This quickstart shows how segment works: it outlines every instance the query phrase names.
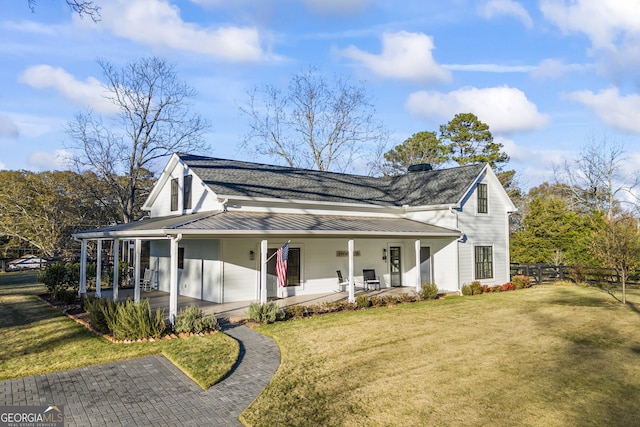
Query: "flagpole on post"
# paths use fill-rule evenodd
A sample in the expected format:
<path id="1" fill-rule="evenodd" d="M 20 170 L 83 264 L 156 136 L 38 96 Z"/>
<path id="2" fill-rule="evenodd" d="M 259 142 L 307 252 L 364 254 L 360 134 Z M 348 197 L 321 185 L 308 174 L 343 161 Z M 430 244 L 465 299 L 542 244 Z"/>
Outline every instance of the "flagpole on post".
<path id="1" fill-rule="evenodd" d="M 282 247 L 277 250 L 276 255 L 276 265 L 277 287 L 277 293 L 279 298 L 282 298 L 284 294 L 284 288 L 286 285 L 286 275 L 287 271 L 288 261 L 289 246 L 290 240 L 288 240 Z"/>

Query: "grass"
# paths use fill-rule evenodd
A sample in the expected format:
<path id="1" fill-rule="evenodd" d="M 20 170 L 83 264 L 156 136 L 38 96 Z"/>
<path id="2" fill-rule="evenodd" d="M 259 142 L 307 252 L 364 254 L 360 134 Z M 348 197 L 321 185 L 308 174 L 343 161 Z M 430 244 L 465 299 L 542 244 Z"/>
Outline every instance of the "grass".
<path id="1" fill-rule="evenodd" d="M 247 425 L 326 426 L 461 426 L 483 425 L 502 426 L 524 425 L 537 426 L 619 426 L 640 425 L 640 313 L 634 305 L 640 303 L 640 292 L 635 290 L 628 293 L 629 306 L 622 306 L 607 294 L 596 289 L 573 286 L 543 286 L 524 290 L 469 297 L 457 297 L 365 311 L 343 313 L 290 322 L 282 322 L 258 328 L 279 343 L 283 362 L 273 381 L 241 417 Z"/>
<path id="2" fill-rule="evenodd" d="M 239 356 L 239 343 L 222 332 L 203 337 L 197 336 L 186 338 L 145 343 L 116 344 L 96 335 L 74 321 L 63 315 L 60 309 L 52 308 L 40 301 L 36 295 L 46 292 L 44 286 L 35 283 L 35 273 L 2 273 L 0 277 L 0 369 L 0 379 L 5 379 L 51 372 L 95 364 L 110 362 L 160 353 L 164 355 L 204 389 L 221 380 L 231 369 Z"/>

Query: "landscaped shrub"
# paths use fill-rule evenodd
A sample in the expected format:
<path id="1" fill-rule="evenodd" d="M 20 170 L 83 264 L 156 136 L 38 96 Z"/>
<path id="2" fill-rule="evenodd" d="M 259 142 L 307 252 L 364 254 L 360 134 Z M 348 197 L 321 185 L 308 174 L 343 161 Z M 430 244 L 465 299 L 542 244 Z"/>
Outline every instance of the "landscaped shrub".
<path id="1" fill-rule="evenodd" d="M 368 308 L 371 304 L 368 295 L 364 294 L 362 295 L 358 295 L 356 298 L 356 307 L 359 309 Z"/>
<path id="2" fill-rule="evenodd" d="M 399 303 L 399 299 L 392 295 L 386 295 L 382 297 L 386 306 L 393 306 Z"/>
<path id="3" fill-rule="evenodd" d="M 106 305 L 102 306 L 103 313 L 111 333 L 116 340 L 134 340 L 147 338 L 151 337 L 158 338 L 164 334 L 166 330 L 166 326 L 163 310 L 157 309 L 155 313 L 152 313 L 148 300 L 143 300 L 137 303 L 129 299 L 122 303 L 117 303 L 112 306 Z"/>
<path id="4" fill-rule="evenodd" d="M 416 301 L 416 297 L 413 295 L 407 293 L 403 293 L 397 296 L 397 298 L 398 302 L 403 303 L 415 302 Z"/>
<path id="5" fill-rule="evenodd" d="M 84 306 L 85 310 L 89 315 L 89 322 L 93 327 L 95 329 L 103 333 L 109 333 L 110 331 L 105 315 L 105 309 L 102 307 L 109 305 L 114 306 L 107 312 L 115 312 L 115 304 L 110 298 L 104 299 L 92 297 L 85 298 Z"/>
<path id="6" fill-rule="evenodd" d="M 531 278 L 523 275 L 513 276 L 511 283 L 513 283 L 515 289 L 521 289 L 528 288 L 532 286 Z"/>
<path id="7" fill-rule="evenodd" d="M 502 291 L 502 286 L 500 285 L 495 285 L 491 287 L 490 290 L 491 293 L 500 292 Z"/>
<path id="8" fill-rule="evenodd" d="M 248 315 L 249 319 L 257 322 L 265 324 L 272 323 L 281 318 L 282 316 L 280 307 L 274 302 L 270 302 L 265 304 L 255 303 L 250 304 L 248 311 Z"/>
<path id="9" fill-rule="evenodd" d="M 45 285 L 49 293 L 54 293 L 58 289 L 65 287 L 66 269 L 65 265 L 59 263 L 48 265 L 48 267 L 45 270 L 38 273 L 38 281 Z"/>
<path id="10" fill-rule="evenodd" d="M 370 298 L 370 300 L 371 306 L 376 307 L 381 307 L 385 305 L 385 302 L 383 298 L 378 295 L 372 295 Z"/>
<path id="11" fill-rule="evenodd" d="M 464 284 L 462 287 L 461 291 L 463 296 L 469 296 L 473 295 L 472 289 L 470 285 L 468 284 Z"/>
<path id="12" fill-rule="evenodd" d="M 515 290 L 515 286 L 511 282 L 507 282 L 501 286 L 501 291 L 510 291 Z"/>
<path id="13" fill-rule="evenodd" d="M 479 281 L 473 281 L 470 285 L 472 295 L 478 295 L 482 293 L 482 289 L 481 284 Z"/>
<path id="14" fill-rule="evenodd" d="M 190 306 L 181 310 L 176 317 L 176 320 L 174 328 L 177 333 L 193 333 L 197 334 L 212 331 L 217 329 L 218 323 L 214 314 L 212 314 L 205 316 L 201 308 L 194 306 Z"/>
<path id="15" fill-rule="evenodd" d="M 284 318 L 287 319 L 299 319 L 304 317 L 306 312 L 307 311 L 305 306 L 301 305 L 293 305 L 284 308 Z"/>
<path id="16" fill-rule="evenodd" d="M 422 285 L 420 297 L 424 300 L 435 299 L 438 297 L 438 287 L 433 283 L 426 283 Z"/>
<path id="17" fill-rule="evenodd" d="M 481 293 L 489 293 L 490 291 L 490 286 L 488 285 L 482 285 L 481 288 Z"/>

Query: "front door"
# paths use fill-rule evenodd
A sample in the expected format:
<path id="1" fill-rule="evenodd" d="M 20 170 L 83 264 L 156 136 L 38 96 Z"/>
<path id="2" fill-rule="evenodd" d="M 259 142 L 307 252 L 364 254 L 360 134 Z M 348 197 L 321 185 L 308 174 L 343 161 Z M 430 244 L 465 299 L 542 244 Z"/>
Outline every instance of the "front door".
<path id="1" fill-rule="evenodd" d="M 396 287 L 402 285 L 401 247 L 397 246 L 391 246 L 389 249 L 390 257 L 389 255 L 390 263 L 390 285 Z"/>
<path id="2" fill-rule="evenodd" d="M 431 264 L 430 251 L 430 247 L 420 247 L 420 275 L 422 284 L 431 283 Z"/>

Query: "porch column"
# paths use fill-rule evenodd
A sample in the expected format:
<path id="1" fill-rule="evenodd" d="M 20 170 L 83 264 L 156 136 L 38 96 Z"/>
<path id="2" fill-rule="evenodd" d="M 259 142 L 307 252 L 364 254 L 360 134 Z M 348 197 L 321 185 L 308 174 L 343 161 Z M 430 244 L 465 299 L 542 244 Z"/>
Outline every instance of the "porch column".
<path id="1" fill-rule="evenodd" d="M 134 256 L 134 301 L 139 303 L 140 299 L 140 268 L 141 246 L 141 239 L 135 239 L 134 248 L 135 249 Z"/>
<path id="2" fill-rule="evenodd" d="M 113 256 L 114 260 L 113 273 L 113 300 L 117 302 L 118 296 L 118 287 L 119 279 L 118 275 L 119 269 L 119 239 L 115 238 L 113 242 Z"/>
<path id="3" fill-rule="evenodd" d="M 416 293 L 420 294 L 422 289 L 421 282 L 421 241 L 416 239 L 415 243 L 416 265 Z"/>
<path id="4" fill-rule="evenodd" d="M 101 298 L 101 270 L 102 262 L 101 258 L 102 252 L 102 240 L 97 240 L 96 267 L 96 286 L 95 297 Z"/>
<path id="5" fill-rule="evenodd" d="M 178 243 L 182 238 L 182 234 L 178 234 L 177 236 L 171 236 L 170 247 L 170 290 L 169 313 L 169 319 L 171 324 L 175 324 L 177 314 L 178 290 Z"/>
<path id="6" fill-rule="evenodd" d="M 354 271 L 354 240 L 348 240 L 349 264 L 349 289 L 348 302 L 353 303 L 355 302 L 355 294 Z"/>
<path id="7" fill-rule="evenodd" d="M 85 239 L 81 239 L 81 249 L 80 270 L 80 274 L 79 295 L 81 300 L 85 298 L 86 294 L 86 269 L 87 247 L 87 242 Z"/>
<path id="8" fill-rule="evenodd" d="M 265 305 L 267 302 L 267 263 L 268 241 L 263 239 L 261 242 L 261 249 L 260 272 L 260 286 L 258 294 L 260 303 Z"/>

